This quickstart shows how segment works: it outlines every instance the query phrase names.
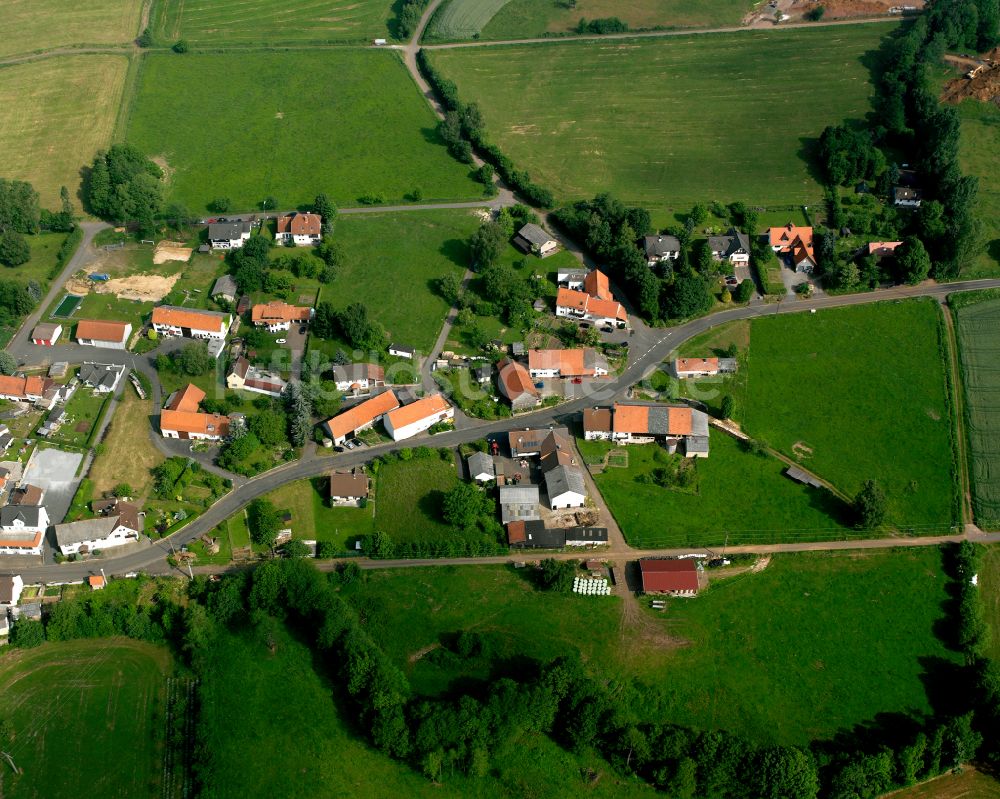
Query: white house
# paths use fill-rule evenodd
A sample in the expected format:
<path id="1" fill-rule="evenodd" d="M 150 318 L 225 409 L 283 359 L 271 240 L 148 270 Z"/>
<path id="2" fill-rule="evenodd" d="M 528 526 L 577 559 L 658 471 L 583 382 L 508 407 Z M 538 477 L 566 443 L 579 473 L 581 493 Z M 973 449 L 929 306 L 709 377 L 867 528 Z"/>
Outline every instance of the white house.
<path id="1" fill-rule="evenodd" d="M 441 394 L 432 394 L 414 402 L 391 411 L 384 417 L 384 423 L 387 431 L 395 441 L 406 439 L 426 430 L 435 424 L 454 418 L 454 409 L 448 403 Z"/>
<path id="2" fill-rule="evenodd" d="M 97 394 L 108 394 L 114 391 L 121 379 L 126 369 L 125 365 L 105 364 L 90 362 L 84 362 L 79 369 L 78 376 L 81 383 L 90 388 Z"/>
<path id="3" fill-rule="evenodd" d="M 587 497 L 583 474 L 577 466 L 559 464 L 548 470 L 545 474 L 545 482 L 550 508 L 554 510 L 583 507 Z"/>
<path id="4" fill-rule="evenodd" d="M 586 270 L 562 268 L 557 271 L 557 285 L 561 288 L 567 288 L 576 291 L 583 291 L 585 280 L 588 274 Z"/>
<path id="5" fill-rule="evenodd" d="M 413 359 L 415 352 L 413 348 L 398 344 L 393 343 L 388 346 L 388 353 L 394 356 L 409 359 Z"/>
<path id="6" fill-rule="evenodd" d="M 583 427 L 585 440 L 611 440 L 613 432 L 612 423 L 612 412 L 610 408 L 595 407 L 583 410 Z"/>
<path id="7" fill-rule="evenodd" d="M 124 322 L 93 320 L 78 320 L 76 328 L 76 339 L 78 344 L 118 350 L 125 350 L 132 331 L 132 324 Z"/>
<path id="8" fill-rule="evenodd" d="M 226 378 L 227 387 L 234 390 L 244 390 L 280 398 L 286 384 L 280 375 L 261 370 L 251 365 L 246 358 L 239 357 L 231 366 Z"/>
<path id="9" fill-rule="evenodd" d="M 60 337 L 62 333 L 62 328 L 61 324 L 55 323 L 40 323 L 34 327 L 31 336 L 32 343 L 42 346 L 53 346 Z"/>
<path id="10" fill-rule="evenodd" d="M 296 246 L 306 246 L 318 244 L 322 238 L 322 219 L 320 215 L 312 213 L 293 213 L 278 218 L 277 225 L 276 242 L 286 245 L 290 243 Z"/>
<path id="11" fill-rule="evenodd" d="M 353 363 L 346 365 L 334 365 L 331 370 L 337 390 L 343 394 L 351 394 L 355 395 L 370 393 L 372 389 L 385 386 L 384 368 L 376 364 L 366 363 Z"/>
<path id="12" fill-rule="evenodd" d="M 223 222 L 214 222 L 209 225 L 208 234 L 209 245 L 214 249 L 227 250 L 241 248 L 251 236 L 252 226 L 250 222 L 236 221 L 227 221 Z"/>
<path id="13" fill-rule="evenodd" d="M 608 365 L 606 360 L 592 348 L 575 348 L 573 349 L 534 349 L 529 351 L 528 368 L 531 378 L 557 378 L 602 377 L 608 375 Z"/>
<path id="14" fill-rule="evenodd" d="M 329 482 L 329 491 L 331 504 L 340 506 L 349 505 L 360 506 L 369 496 L 369 479 L 364 473 L 341 473 L 335 472 L 330 475 Z"/>
<path id="15" fill-rule="evenodd" d="M 477 482 L 484 483 L 492 481 L 496 479 L 495 463 L 492 457 L 486 453 L 480 452 L 474 452 L 468 456 L 467 463 L 470 478 Z"/>
<path id="16" fill-rule="evenodd" d="M 16 605 L 20 599 L 24 584 L 20 575 L 16 574 L 0 575 L 0 615 L 6 616 L 6 611 L 3 606 L 9 606 Z"/>
<path id="17" fill-rule="evenodd" d="M 539 226 L 529 222 L 523 226 L 514 237 L 513 244 L 526 253 L 532 253 L 543 258 L 555 252 L 558 247 L 558 243 L 553 236 Z"/>
<path id="18" fill-rule="evenodd" d="M 266 303 L 254 305 L 251 314 L 251 320 L 255 327 L 263 327 L 273 333 L 289 330 L 292 324 L 307 324 L 313 317 L 315 313 L 314 309 L 310 307 L 290 305 L 280 301 L 275 301 Z"/>
<path id="19" fill-rule="evenodd" d="M 56 542 L 62 555 L 68 555 L 92 553 L 96 550 L 104 550 L 138 541 L 143 527 L 144 514 L 135 505 L 119 502 L 114 513 L 108 516 L 56 525 L 54 527 Z"/>
<path id="20" fill-rule="evenodd" d="M 163 437 L 186 440 L 195 440 L 218 441 L 224 438 L 228 435 L 231 419 L 227 416 L 215 413 L 211 414 L 194 411 L 182 411 L 163 409 L 160 416 L 160 429 Z"/>
<path id="21" fill-rule="evenodd" d="M 151 320 L 154 329 L 158 335 L 169 337 L 186 337 L 190 338 L 224 340 L 229 329 L 232 317 L 226 313 L 192 309 L 173 306 L 159 306 L 153 309 Z"/>
<path id="22" fill-rule="evenodd" d="M 359 431 L 370 428 L 378 421 L 384 418 L 385 414 L 399 407 L 399 403 L 393 391 L 385 391 L 352 407 L 336 416 L 326 421 L 323 425 L 324 430 L 333 441 L 335 445 L 342 445 L 348 437 L 354 435 Z"/>
<path id="23" fill-rule="evenodd" d="M 13 555 L 41 555 L 45 532 L 49 524 L 49 519 L 44 506 L 16 505 L 7 505 L 0 509 L 0 554 Z"/>
<path id="24" fill-rule="evenodd" d="M 748 265 L 750 257 L 750 246 L 749 237 L 734 227 L 731 227 L 724 236 L 709 236 L 708 245 L 714 258 L 719 261 L 725 261 L 733 265 Z"/>
<path id="25" fill-rule="evenodd" d="M 680 241 L 675 237 L 668 235 L 653 235 L 643 237 L 643 248 L 648 266 L 653 266 L 658 263 L 676 260 L 680 257 L 681 251 Z"/>
<path id="26" fill-rule="evenodd" d="M 704 377 L 735 373 L 737 369 L 737 360 L 733 358 L 713 358 L 678 358 L 672 363 L 674 375 L 681 379 Z"/>

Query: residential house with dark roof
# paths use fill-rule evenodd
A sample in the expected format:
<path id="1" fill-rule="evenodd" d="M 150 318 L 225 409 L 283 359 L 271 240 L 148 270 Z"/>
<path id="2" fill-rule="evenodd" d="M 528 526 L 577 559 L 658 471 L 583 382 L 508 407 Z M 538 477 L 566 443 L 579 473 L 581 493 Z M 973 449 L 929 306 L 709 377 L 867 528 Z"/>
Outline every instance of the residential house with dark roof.
<path id="1" fill-rule="evenodd" d="M 85 362 L 79 367 L 78 376 L 80 382 L 98 394 L 108 394 L 113 392 L 127 369 L 124 365 L 93 363 L 95 362 Z"/>
<path id="2" fill-rule="evenodd" d="M 44 504 L 44 496 L 45 492 L 43 488 L 39 486 L 26 483 L 22 483 L 21 485 L 13 489 L 8 500 L 8 505 L 21 506 L 40 506 Z"/>
<path id="3" fill-rule="evenodd" d="M 585 440 L 612 440 L 612 410 L 608 408 L 595 407 L 584 409 L 582 416 L 583 427 Z"/>
<path id="4" fill-rule="evenodd" d="M 749 237 L 734 227 L 730 227 L 726 234 L 719 236 L 708 236 L 708 246 L 715 260 L 727 262 L 732 265 L 748 265 L 750 257 L 750 244 Z"/>
<path id="5" fill-rule="evenodd" d="M 252 231 L 252 226 L 250 222 L 240 221 L 221 221 L 208 224 L 208 240 L 212 249 L 227 250 L 241 248 L 250 238 Z"/>
<path id="6" fill-rule="evenodd" d="M 555 252 L 558 247 L 558 243 L 553 236 L 539 226 L 529 222 L 523 226 L 513 238 L 513 244 L 524 252 L 536 255 L 543 258 Z"/>
<path id="7" fill-rule="evenodd" d="M 346 395 L 358 395 L 371 393 L 373 389 L 385 386 L 385 377 L 384 368 L 378 364 L 368 363 L 354 363 L 345 365 L 334 365 L 331 369 L 333 380 L 338 391 Z"/>
<path id="8" fill-rule="evenodd" d="M 681 246 L 679 240 L 673 236 L 662 234 L 645 236 L 643 240 L 643 249 L 648 265 L 652 267 L 658 263 L 676 260 L 681 256 Z"/>
<path id="9" fill-rule="evenodd" d="M 54 530 L 57 545 L 63 555 L 85 554 L 102 551 L 138 541 L 144 525 L 144 515 L 136 505 L 124 502 L 119 502 L 113 513 L 96 518 L 55 525 Z"/>
<path id="10" fill-rule="evenodd" d="M 254 366 L 244 357 L 238 357 L 231 365 L 226 378 L 227 387 L 233 390 L 243 390 L 279 398 L 285 389 L 286 383 L 278 374 L 262 370 Z"/>

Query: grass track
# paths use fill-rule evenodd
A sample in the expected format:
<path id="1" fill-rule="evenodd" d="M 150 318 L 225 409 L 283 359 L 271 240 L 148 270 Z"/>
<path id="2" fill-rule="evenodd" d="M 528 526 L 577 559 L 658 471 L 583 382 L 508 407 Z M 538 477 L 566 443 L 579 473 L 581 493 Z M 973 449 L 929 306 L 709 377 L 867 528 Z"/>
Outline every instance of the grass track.
<path id="1" fill-rule="evenodd" d="M 128 140 L 150 154 L 166 160 L 170 197 L 200 214 L 215 197 L 228 196 L 234 209 L 251 210 L 270 194 L 283 209 L 312 201 L 318 192 L 326 192 L 338 205 L 356 205 L 360 196 L 377 192 L 388 203 L 398 203 L 415 188 L 420 188 L 425 202 L 479 197 L 482 189 L 469 178 L 469 170 L 455 161 L 439 143 L 435 118 L 394 52 L 343 51 L 329 52 L 257 52 L 251 60 L 244 54 L 149 55 L 141 72 L 127 133 Z"/>
<path id="2" fill-rule="evenodd" d="M 840 28 L 671 37 L 667 40 L 622 40 L 431 51 L 432 60 L 444 75 L 456 81 L 462 100 L 481 104 L 491 138 L 522 168 L 562 199 L 580 199 L 606 190 L 627 202 L 682 209 L 696 202 L 745 200 L 762 205 L 812 203 L 822 198 L 821 187 L 809 171 L 805 152 L 826 126 L 868 114 L 872 90 L 870 68 L 882 38 L 896 26 L 867 24 Z"/>
<path id="3" fill-rule="evenodd" d="M 81 204 L 76 197 L 80 182 L 80 168 L 91 161 L 96 151 L 108 145 L 111 139 L 122 92 L 128 60 L 127 56 L 97 55 L 73 55 L 0 68 L 0 174 L 10 179 L 29 180 L 39 193 L 42 207 L 58 208 L 60 186 L 68 186 L 78 211 Z"/>
<path id="4" fill-rule="evenodd" d="M 468 39 L 481 32 L 487 24 L 510 0 L 450 0 L 438 10 L 432 20 L 428 34 L 428 39 Z"/>
<path id="5" fill-rule="evenodd" d="M 127 44 L 138 35 L 142 0 L 29 0 L 4 0 L 2 8 L 4 35 L 0 37 L 0 56 L 30 52 L 66 46 Z"/>

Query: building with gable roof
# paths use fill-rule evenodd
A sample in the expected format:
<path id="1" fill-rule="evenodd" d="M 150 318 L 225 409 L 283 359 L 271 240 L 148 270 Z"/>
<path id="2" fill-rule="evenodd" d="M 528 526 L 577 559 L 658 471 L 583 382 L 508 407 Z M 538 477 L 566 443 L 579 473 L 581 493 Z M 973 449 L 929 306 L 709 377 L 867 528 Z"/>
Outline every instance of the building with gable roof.
<path id="1" fill-rule="evenodd" d="M 628 316 L 623 306 L 615 300 L 612 294 L 607 276 L 599 270 L 591 270 L 584 279 L 581 290 L 570 288 L 559 288 L 556 301 L 556 315 L 560 317 L 591 322 L 599 326 L 628 327 Z"/>
<path id="2" fill-rule="evenodd" d="M 749 237 L 734 227 L 730 227 L 725 235 L 708 237 L 708 246 L 715 260 L 728 262 L 732 265 L 748 265 L 750 258 L 750 244 Z"/>
<path id="3" fill-rule="evenodd" d="M 540 391 L 535 387 L 528 370 L 524 365 L 509 358 L 504 358 L 498 364 L 498 386 L 501 393 L 510 403 L 512 408 L 515 412 L 533 409 L 541 403 Z"/>
<path id="4" fill-rule="evenodd" d="M 252 231 L 252 226 L 250 222 L 240 221 L 220 221 L 210 223 L 208 229 L 208 240 L 212 249 L 227 250 L 241 248 L 250 238 Z"/>
<path id="5" fill-rule="evenodd" d="M 643 249 L 648 265 L 653 266 L 659 263 L 676 260 L 680 257 L 681 247 L 679 240 L 673 236 L 661 234 L 643 237 Z"/>
<path id="6" fill-rule="evenodd" d="M 404 440 L 425 431 L 435 424 L 454 419 L 454 409 L 439 392 L 424 397 L 413 403 L 392 410 L 387 413 L 384 420 L 386 430 L 395 441 Z"/>
<path id="7" fill-rule="evenodd" d="M 226 313 L 163 305 L 153 308 L 151 319 L 153 328 L 159 336 L 187 338 L 224 340 L 231 324 L 231 316 Z"/>
<path id="8" fill-rule="evenodd" d="M 558 243 L 552 235 L 536 224 L 528 223 L 523 226 L 513 238 L 513 244 L 526 253 L 531 253 L 543 258 L 555 252 L 558 247 Z"/>
<path id="9" fill-rule="evenodd" d="M 323 429 L 332 440 L 335 445 L 341 445 L 349 436 L 353 436 L 359 431 L 372 427 L 375 423 L 383 418 L 385 414 L 399 407 L 399 403 L 395 394 L 390 390 L 377 395 L 358 404 L 330 419 L 323 423 Z"/>
<path id="10" fill-rule="evenodd" d="M 145 516 L 138 506 L 124 502 L 119 502 L 113 513 L 96 518 L 55 525 L 53 529 L 57 545 L 63 555 L 84 554 L 137 542 L 143 529 Z"/>
<path id="11" fill-rule="evenodd" d="M 289 330 L 292 324 L 304 324 L 310 322 L 316 312 L 310 307 L 290 305 L 280 301 L 273 301 L 267 303 L 257 304 L 252 307 L 251 320 L 255 327 L 262 327 L 273 333 Z"/>
<path id="12" fill-rule="evenodd" d="M 320 215 L 308 212 L 302 213 L 295 212 L 278 218 L 277 223 L 276 242 L 286 245 L 291 244 L 298 246 L 308 246 L 318 244 L 322 239 L 322 219 Z"/>
<path id="13" fill-rule="evenodd" d="M 775 253 L 786 256 L 791 266 L 798 272 L 811 273 L 817 265 L 814 254 L 813 243 L 813 228 L 809 226 L 796 226 L 789 222 L 785 227 L 770 227 L 768 234 L 769 244 Z"/>

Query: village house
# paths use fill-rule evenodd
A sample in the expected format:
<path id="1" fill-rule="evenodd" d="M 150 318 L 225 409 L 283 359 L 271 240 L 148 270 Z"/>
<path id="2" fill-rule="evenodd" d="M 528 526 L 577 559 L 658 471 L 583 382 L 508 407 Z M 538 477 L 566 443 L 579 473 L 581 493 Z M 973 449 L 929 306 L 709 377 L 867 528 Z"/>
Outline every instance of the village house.
<path id="1" fill-rule="evenodd" d="M 42 346 L 53 346 L 58 340 L 62 333 L 62 325 L 57 323 L 40 323 L 33 328 L 31 336 L 32 343 Z"/>
<path id="2" fill-rule="evenodd" d="M 114 392 L 126 369 L 125 365 L 105 364 L 90 362 L 84 362 L 78 372 L 78 378 L 83 385 L 91 389 L 98 394 L 106 394 Z"/>
<path id="3" fill-rule="evenodd" d="M 538 349 L 530 350 L 528 356 L 528 367 L 530 376 L 535 379 L 547 378 L 603 377 L 608 375 L 609 368 L 606 360 L 592 348 L 576 348 L 574 349 Z"/>
<path id="4" fill-rule="evenodd" d="M 675 376 L 681 379 L 704 377 L 735 373 L 738 365 L 736 358 L 678 358 L 672 364 L 672 370 Z"/>
<path id="5" fill-rule="evenodd" d="M 566 544 L 566 531 L 562 528 L 546 528 L 543 522 L 539 519 L 530 519 L 526 520 L 514 520 L 507 524 L 508 543 L 511 548 L 549 549 L 562 549 Z"/>
<path id="6" fill-rule="evenodd" d="M 695 597 L 700 587 L 700 566 L 694 558 L 683 559 L 643 559 L 639 561 L 643 593 L 650 594 L 658 593 L 681 597 Z"/>
<path id="7" fill-rule="evenodd" d="M 708 246 L 714 259 L 718 261 L 724 261 L 734 266 L 739 265 L 745 266 L 749 264 L 750 254 L 750 244 L 749 237 L 734 227 L 730 227 L 725 235 L 708 237 Z"/>
<path id="8" fill-rule="evenodd" d="M 23 581 L 20 575 L 16 574 L 7 574 L 5 575 L 0 575 L 0 608 L 17 605 L 20 600 L 24 585 Z M 0 611 L 5 618 L 6 616 L 6 611 Z"/>
<path id="9" fill-rule="evenodd" d="M 566 288 L 577 291 L 583 291 L 585 282 L 588 272 L 583 269 L 572 269 L 562 268 L 557 271 L 557 285 L 561 288 Z"/>
<path id="10" fill-rule="evenodd" d="M 136 505 L 124 502 L 119 502 L 113 514 L 90 519 L 55 525 L 54 532 L 57 545 L 64 556 L 79 554 L 87 554 L 137 542 L 143 529 L 145 516 Z"/>
<path id="11" fill-rule="evenodd" d="M 399 407 L 399 403 L 393 391 L 387 391 L 358 404 L 323 423 L 323 429 L 335 445 L 341 445 L 349 437 L 362 430 L 372 427 L 375 423 L 383 418 L 386 413 Z"/>
<path id="12" fill-rule="evenodd" d="M 153 328 L 158 335 L 168 337 L 184 337 L 197 339 L 224 340 L 231 324 L 231 316 L 227 313 L 192 309 L 173 306 L 158 306 L 153 309 L 151 319 Z"/>
<path id="13" fill-rule="evenodd" d="M 493 457 L 483 452 L 474 452 L 467 457 L 467 463 L 469 478 L 479 483 L 485 483 L 490 482 L 496 479 L 495 463 Z"/>
<path id="14" fill-rule="evenodd" d="M 345 473 L 333 472 L 329 478 L 329 494 L 331 504 L 337 506 L 359 506 L 369 498 L 369 480 L 366 474 L 360 473 Z"/>
<path id="15" fill-rule="evenodd" d="M 198 411 L 200 403 L 206 394 L 194 384 L 188 384 L 185 388 L 178 390 L 168 398 L 167 406 L 161 411 L 160 420 L 161 434 L 166 438 L 173 438 L 185 440 L 201 440 L 218 441 L 228 435 L 231 418 L 217 413 L 209 414 Z"/>
<path id="16" fill-rule="evenodd" d="M 513 238 L 513 244 L 524 252 L 534 254 L 543 258 L 555 252 L 558 247 L 558 243 L 553 236 L 539 226 L 529 222 L 523 226 Z"/>
<path id="17" fill-rule="evenodd" d="M 208 234 L 209 243 L 212 249 L 227 250 L 241 248 L 250 238 L 252 231 L 252 223 L 241 221 L 226 221 L 209 223 Z"/>
<path id="18" fill-rule="evenodd" d="M 500 393 L 510 402 L 512 410 L 516 412 L 533 409 L 541 403 L 540 391 L 535 387 L 527 368 L 522 364 L 509 358 L 504 358 L 498 364 L 498 385 Z"/>
<path id="19" fill-rule="evenodd" d="M 346 365 L 334 365 L 331 369 L 333 380 L 338 391 L 344 394 L 360 395 L 370 393 L 373 389 L 385 386 L 385 378 L 384 369 L 380 365 L 369 363 L 354 363 Z"/>
<path id="20" fill-rule="evenodd" d="M 210 293 L 210 297 L 215 300 L 220 299 L 230 303 L 234 303 L 238 295 L 238 288 L 233 277 L 228 274 L 221 276 L 216 280 Z"/>
<path id="21" fill-rule="evenodd" d="M 643 238 L 643 249 L 647 262 L 650 267 L 662 262 L 677 260 L 681 253 L 681 246 L 679 240 L 672 235 L 649 235 Z"/>
<path id="22" fill-rule="evenodd" d="M 37 507 L 44 504 L 44 496 L 45 492 L 43 488 L 33 484 L 23 483 L 11 491 L 8 501 L 8 505 L 20 506 Z"/>
<path id="23" fill-rule="evenodd" d="M 507 434 L 508 444 L 512 458 L 518 459 L 520 458 L 541 456 L 547 441 L 556 449 L 561 449 L 560 445 L 569 440 L 569 431 L 565 426 L 555 428 L 512 430 Z M 557 436 L 559 440 L 551 440 Z"/>
<path id="24" fill-rule="evenodd" d="M 0 398 L 35 404 L 46 409 L 50 409 L 54 406 L 57 396 L 56 388 L 54 382 L 46 378 L 34 376 L 0 375 Z"/>
<path id="25" fill-rule="evenodd" d="M 386 414 L 384 422 L 386 430 L 395 441 L 404 440 L 428 429 L 435 424 L 449 420 L 454 419 L 454 409 L 441 394 L 435 393 L 422 398 L 413 403 L 394 409 Z"/>
<path id="26" fill-rule="evenodd" d="M 234 390 L 243 390 L 275 397 L 280 397 L 287 383 L 277 374 L 262 370 L 254 366 L 244 357 L 239 357 L 231 365 L 226 377 L 227 388 Z"/>
<path id="27" fill-rule="evenodd" d="M 612 440 L 612 412 L 611 408 L 596 407 L 584 409 L 582 415 L 584 435 L 585 440 Z"/>
<path id="28" fill-rule="evenodd" d="M 587 494 L 583 475 L 579 467 L 559 464 L 545 472 L 545 484 L 550 508 L 554 510 L 583 507 L 587 498 Z"/>
<path id="29" fill-rule="evenodd" d="M 866 250 L 866 254 L 870 256 L 875 256 L 877 263 L 888 257 L 894 257 L 895 250 L 902 245 L 902 241 L 876 241 L 868 243 Z"/>
<path id="30" fill-rule="evenodd" d="M 277 218 L 276 242 L 283 245 L 308 246 L 318 244 L 322 239 L 322 219 L 320 215 L 312 213 L 293 213 Z"/>
<path id="31" fill-rule="evenodd" d="M 922 193 L 919 189 L 901 186 L 896 186 L 893 190 L 893 197 L 894 205 L 898 207 L 909 208 L 916 208 L 920 207 L 922 200 Z"/>
<path id="32" fill-rule="evenodd" d="M 290 305 L 280 301 L 274 301 L 266 303 L 254 305 L 251 314 L 251 320 L 255 327 L 262 327 L 273 333 L 289 330 L 292 324 L 307 324 L 313 317 L 315 313 L 314 309 L 310 307 Z"/>
<path id="33" fill-rule="evenodd" d="M 610 289 L 608 277 L 598 270 L 593 270 L 585 276 L 582 292 L 571 288 L 560 288 L 557 295 L 556 306 L 556 316 L 591 322 L 599 326 L 627 327 L 628 317 L 622 305 L 615 300 Z"/>
<path id="34" fill-rule="evenodd" d="M 541 519 L 539 507 L 540 497 L 538 485 L 528 484 L 513 485 L 507 484 L 498 487 L 498 499 L 500 507 L 502 524 L 506 525 L 511 522 L 537 520 Z"/>
<path id="35" fill-rule="evenodd" d="M 121 350 L 125 350 L 132 331 L 132 324 L 125 322 L 94 320 L 78 320 L 76 327 L 76 342 L 81 345 Z"/>
<path id="36" fill-rule="evenodd" d="M 790 266 L 797 272 L 812 273 L 817 264 L 814 256 L 813 237 L 813 228 L 809 226 L 796 226 L 789 222 L 786 226 L 769 228 L 768 235 L 769 244 L 774 252 L 786 258 Z"/>
<path id="37" fill-rule="evenodd" d="M 44 506 L 30 506 L 8 505 L 0 508 L 0 555 L 42 555 L 44 536 L 49 524 L 49 518 Z"/>
<path id="38" fill-rule="evenodd" d="M 389 355 L 409 359 L 413 359 L 415 354 L 415 350 L 414 348 L 399 344 L 391 343 L 388 348 Z"/>
<path id="39" fill-rule="evenodd" d="M 671 454 L 677 451 L 678 445 L 684 444 L 684 454 L 689 457 L 707 457 L 709 453 L 709 435 L 708 416 L 703 412 L 689 407 L 658 404 L 637 404 L 615 403 L 612 409 L 604 408 L 586 409 L 583 415 L 584 436 L 586 440 L 612 440 L 619 444 L 648 443 L 657 442 L 663 444 Z"/>

